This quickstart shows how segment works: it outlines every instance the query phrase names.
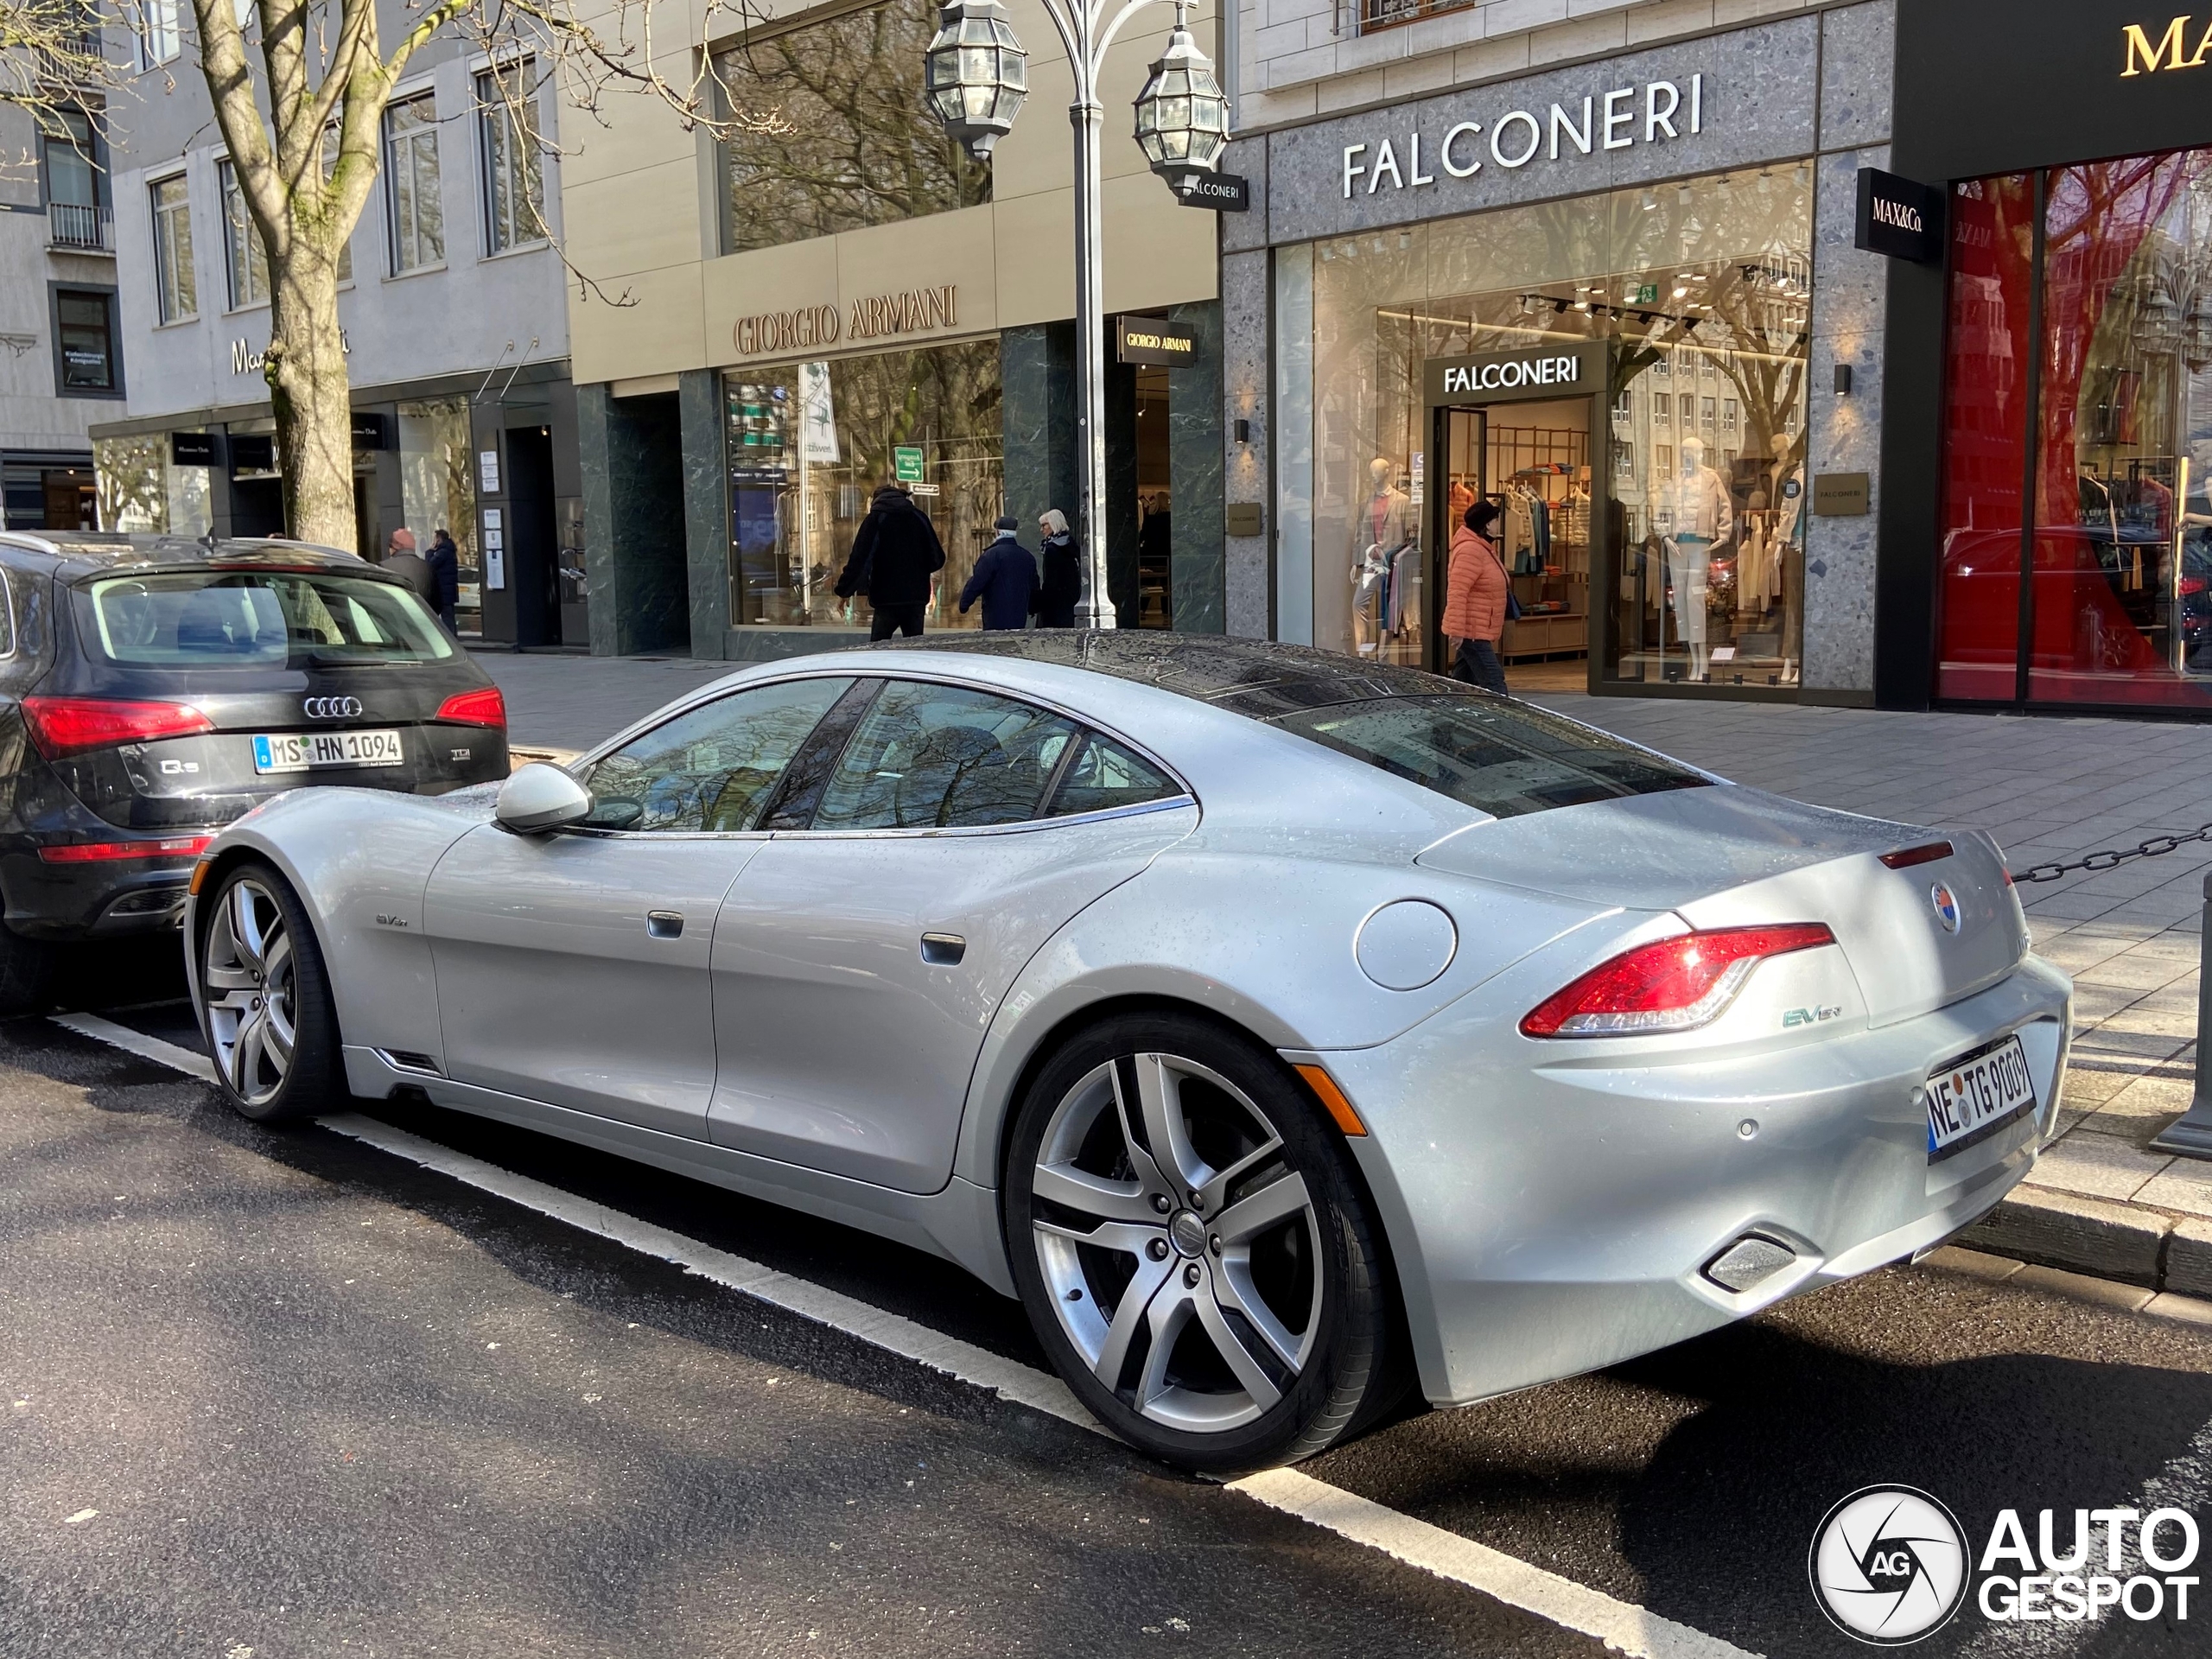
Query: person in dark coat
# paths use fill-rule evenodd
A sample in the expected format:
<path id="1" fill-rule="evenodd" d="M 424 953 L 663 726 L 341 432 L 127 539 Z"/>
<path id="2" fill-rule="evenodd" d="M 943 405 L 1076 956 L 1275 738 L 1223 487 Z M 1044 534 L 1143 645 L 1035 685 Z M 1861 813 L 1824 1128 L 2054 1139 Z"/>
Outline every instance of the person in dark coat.
<path id="1" fill-rule="evenodd" d="M 1014 630 L 1025 626 L 1034 607 L 1039 586 L 1035 558 L 1018 540 L 1018 519 L 1004 515 L 995 521 L 996 538 L 982 555 L 963 591 L 959 608 L 963 616 L 979 598 L 982 605 L 982 627 L 987 631 Z"/>
<path id="2" fill-rule="evenodd" d="M 449 633 L 457 630 L 456 612 L 459 586 L 458 550 L 446 526 L 438 528 L 426 560 L 435 583 L 435 604 L 440 620 Z"/>
<path id="3" fill-rule="evenodd" d="M 1080 549 L 1071 534 L 1065 513 L 1052 508 L 1040 515 L 1043 575 L 1034 606 L 1040 628 L 1072 628 L 1082 586 Z"/>
<path id="4" fill-rule="evenodd" d="M 931 577 L 945 565 L 946 556 L 932 524 L 899 486 L 887 483 L 876 491 L 868 513 L 855 535 L 852 550 L 834 588 L 836 594 L 846 599 L 864 593 L 874 612 L 871 641 L 887 639 L 895 632 L 909 637 L 920 637 L 931 594 Z"/>
<path id="5" fill-rule="evenodd" d="M 435 583 L 429 565 L 417 554 L 416 539 L 411 531 L 403 527 L 393 531 L 380 567 L 402 582 L 428 603 L 435 604 Z"/>

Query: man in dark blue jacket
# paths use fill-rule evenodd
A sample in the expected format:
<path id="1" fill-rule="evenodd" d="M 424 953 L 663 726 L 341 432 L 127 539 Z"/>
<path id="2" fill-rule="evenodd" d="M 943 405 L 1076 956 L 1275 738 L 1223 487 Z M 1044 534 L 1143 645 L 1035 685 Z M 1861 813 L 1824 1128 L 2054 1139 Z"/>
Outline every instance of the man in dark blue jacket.
<path id="1" fill-rule="evenodd" d="M 980 597 L 982 603 L 982 626 L 986 631 L 1020 629 L 1026 626 L 1039 585 L 1035 557 L 1017 540 L 1018 519 L 1004 515 L 995 521 L 996 538 L 982 555 L 963 591 L 959 609 L 963 615 Z"/>

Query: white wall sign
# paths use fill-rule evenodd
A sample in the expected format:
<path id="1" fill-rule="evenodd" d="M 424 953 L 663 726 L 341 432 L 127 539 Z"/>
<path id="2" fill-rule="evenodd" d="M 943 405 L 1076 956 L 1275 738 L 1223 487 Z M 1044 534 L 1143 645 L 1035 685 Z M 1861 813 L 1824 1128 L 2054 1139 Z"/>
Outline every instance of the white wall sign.
<path id="1" fill-rule="evenodd" d="M 497 448 L 479 452 L 480 488 L 483 493 L 495 494 L 500 491 L 499 455 Z"/>
<path id="2" fill-rule="evenodd" d="M 1348 143 L 1342 147 L 1342 194 L 1348 200 L 1363 180 L 1365 194 L 1373 195 L 1386 181 L 1395 191 L 1433 185 L 1438 181 L 1433 166 L 1455 180 L 1471 178 L 1489 163 L 1512 171 L 1541 158 L 1548 162 L 1656 143 L 1704 131 L 1704 76 L 1700 73 L 1688 75 L 1686 86 L 1663 79 L 1584 96 L 1578 105 L 1554 101 L 1544 116 L 1529 109 L 1513 109 L 1489 123 L 1463 119 L 1430 137 L 1425 162 L 1423 133 L 1417 125 L 1406 135 L 1402 163 L 1395 135 L 1370 143 Z"/>

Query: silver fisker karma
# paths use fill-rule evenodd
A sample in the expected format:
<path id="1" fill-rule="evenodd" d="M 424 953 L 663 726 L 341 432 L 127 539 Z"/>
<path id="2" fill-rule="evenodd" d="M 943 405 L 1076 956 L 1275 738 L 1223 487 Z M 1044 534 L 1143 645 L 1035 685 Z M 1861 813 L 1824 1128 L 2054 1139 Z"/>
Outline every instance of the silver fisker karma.
<path id="1" fill-rule="evenodd" d="M 2070 1028 L 2069 982 L 2037 957 L 1998 847 L 1980 831 L 1919 828 L 1809 807 L 1739 786 L 1543 709 L 1421 673 L 1295 647 L 1147 633 L 1022 632 L 830 653 L 748 669 L 675 702 L 575 762 L 437 797 L 323 787 L 280 796 L 222 832 L 194 871 L 185 939 L 195 1001 L 224 1090 L 247 1116 L 270 1120 L 398 1096 L 552 1135 L 947 1257 L 1022 1303 L 1048 1357 L 1090 1411 L 1132 1445 L 1187 1469 L 1236 1471 L 1309 1456 L 1419 1392 L 1452 1407 L 1621 1361 L 1936 1246 L 1989 1210 L 2026 1172 L 2051 1128 Z"/>

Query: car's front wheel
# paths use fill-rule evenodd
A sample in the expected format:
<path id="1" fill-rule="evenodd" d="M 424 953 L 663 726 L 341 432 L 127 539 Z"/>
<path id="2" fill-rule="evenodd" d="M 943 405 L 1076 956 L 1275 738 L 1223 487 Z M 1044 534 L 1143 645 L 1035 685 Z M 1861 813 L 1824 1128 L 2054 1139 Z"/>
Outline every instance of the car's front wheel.
<path id="1" fill-rule="evenodd" d="M 1058 1370 L 1090 1410 L 1140 1450 L 1188 1469 L 1224 1474 L 1297 1460 L 1325 1448 L 1387 1388 L 1392 1294 L 1374 1225 L 1346 1148 L 1275 1056 L 1235 1033 L 1197 1018 L 1164 1013 L 1111 1018 L 1071 1041 L 1042 1068 L 1018 1110 L 1004 1190 L 1006 1231 L 1016 1281 L 1033 1324 Z"/>
<path id="2" fill-rule="evenodd" d="M 346 1100 L 337 1021 L 321 954 L 304 908 L 289 884 L 277 871 L 258 862 L 237 866 L 221 881 L 200 926 L 198 972 L 201 1016 L 219 1082 L 233 1108 L 254 1121 L 267 1122 L 333 1109 Z"/>

